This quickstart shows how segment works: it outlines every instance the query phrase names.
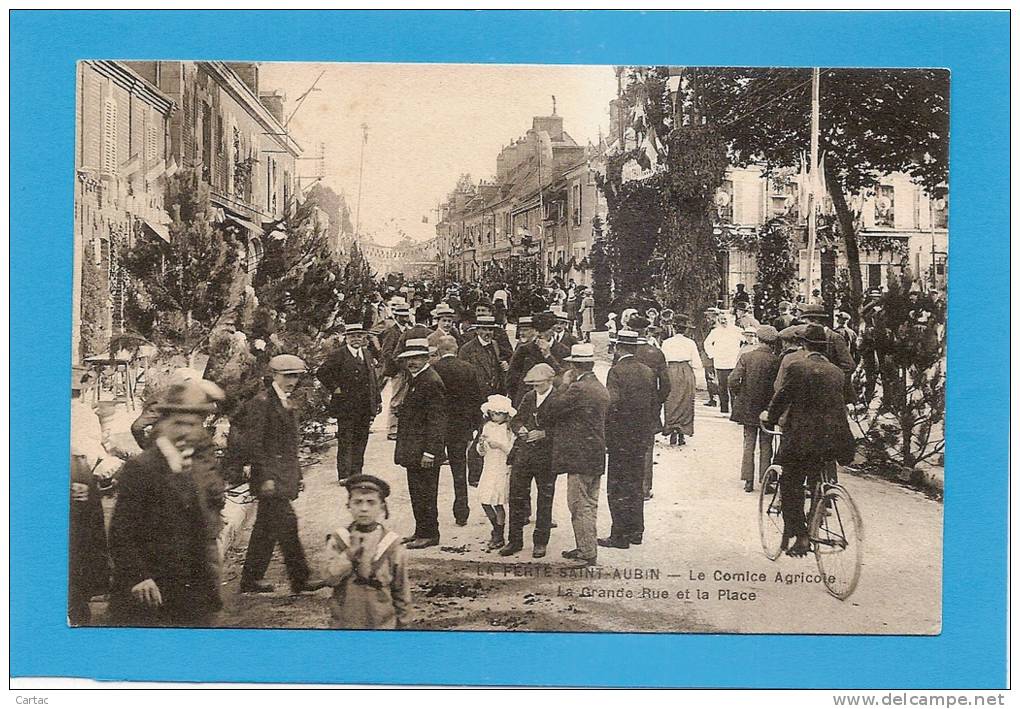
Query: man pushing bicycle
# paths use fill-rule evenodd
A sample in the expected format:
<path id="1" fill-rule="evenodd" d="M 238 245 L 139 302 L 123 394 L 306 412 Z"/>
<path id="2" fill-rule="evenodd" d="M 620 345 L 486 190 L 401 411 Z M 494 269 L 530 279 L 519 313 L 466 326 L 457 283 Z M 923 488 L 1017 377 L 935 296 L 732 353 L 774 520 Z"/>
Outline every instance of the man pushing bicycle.
<path id="1" fill-rule="evenodd" d="M 844 398 L 844 372 L 827 359 L 824 353 L 827 341 L 825 329 L 821 325 L 811 324 L 804 329 L 801 338 L 808 355 L 791 363 L 781 386 L 759 418 L 773 429 L 785 411 L 786 415 L 781 444 L 773 462 L 783 467 L 780 490 L 784 529 L 782 547 L 791 556 L 804 556 L 811 548 L 805 515 L 804 485 L 807 480 L 812 488 L 821 475 L 824 466 L 835 460 L 843 464 L 851 463 L 855 443 L 849 427 Z"/>

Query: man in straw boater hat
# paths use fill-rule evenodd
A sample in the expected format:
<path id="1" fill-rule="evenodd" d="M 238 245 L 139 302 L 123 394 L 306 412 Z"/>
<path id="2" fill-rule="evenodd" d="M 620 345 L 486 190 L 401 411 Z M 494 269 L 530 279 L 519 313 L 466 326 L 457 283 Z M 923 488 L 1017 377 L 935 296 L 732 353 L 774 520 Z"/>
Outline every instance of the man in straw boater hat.
<path id="1" fill-rule="evenodd" d="M 840 368 L 830 362 L 824 355 L 829 339 L 822 325 L 812 324 L 806 326 L 801 336 L 807 354 L 794 360 L 783 383 L 760 416 L 760 420 L 773 428 L 785 413 L 782 439 L 774 462 L 784 467 L 780 488 L 784 526 L 782 547 L 792 556 L 804 556 L 810 549 L 805 516 L 804 484 L 814 484 L 824 466 L 835 465 L 835 460 L 846 465 L 853 459 L 855 441 L 849 427 L 843 394 L 844 375 Z"/>
<path id="2" fill-rule="evenodd" d="M 206 417 L 214 411 L 223 394 L 217 385 L 204 380 L 190 380 L 173 385 L 155 405 L 161 419 L 155 424 L 152 446 L 125 463 L 119 474 L 118 497 L 110 525 L 110 550 L 113 563 L 113 581 L 110 599 L 110 614 L 113 625 L 138 626 L 211 626 L 221 606 L 216 572 L 210 563 L 207 503 L 193 472 L 194 440 L 200 437 Z"/>
<path id="3" fill-rule="evenodd" d="M 523 384 L 530 389 L 522 395 L 518 411 L 511 421 L 510 426 L 516 437 L 514 448 L 514 460 L 510 475 L 508 529 L 507 545 L 499 552 L 503 556 L 509 556 L 523 550 L 523 530 L 530 514 L 532 481 L 537 489 L 536 522 L 533 534 L 533 558 L 545 557 L 552 524 L 552 509 L 555 491 L 556 475 L 552 468 L 552 436 L 538 425 L 538 417 L 553 394 L 553 382 L 556 372 L 549 363 L 540 362 L 531 367 L 523 378 Z"/>
<path id="4" fill-rule="evenodd" d="M 656 376 L 650 367 L 639 361 L 635 355 L 641 339 L 636 331 L 625 330 L 618 332 L 617 345 L 618 358 L 607 374 L 606 387 L 610 396 L 605 431 L 608 460 L 606 487 L 612 522 L 610 536 L 598 540 L 598 546 L 626 549 L 632 544 L 642 544 L 644 531 L 645 469 L 646 452 L 653 446 L 655 433 L 660 429 Z"/>
<path id="5" fill-rule="evenodd" d="M 381 348 L 381 355 L 384 377 L 388 377 L 392 383 L 389 407 L 389 440 L 395 440 L 400 406 L 407 390 L 408 376 L 398 357 L 408 338 L 426 338 L 431 330 L 423 325 L 414 325 L 411 320 L 410 308 L 402 297 L 394 298 L 391 308 L 395 320 L 394 324 L 383 333 Z"/>
<path id="6" fill-rule="evenodd" d="M 429 363 L 430 353 L 427 338 L 414 338 L 408 340 L 398 356 L 409 372 L 409 385 L 401 408 L 393 461 L 406 469 L 409 495 L 415 520 L 415 533 L 403 539 L 408 549 L 417 549 L 438 545 L 440 538 L 437 503 L 439 468 L 446 443 L 447 413 L 446 391 L 441 377 Z"/>
<path id="7" fill-rule="evenodd" d="M 346 478 L 362 472 L 371 423 L 382 410 L 380 391 L 373 362 L 367 348 L 367 332 L 359 321 L 344 323 L 344 342 L 326 357 L 325 361 L 316 372 L 316 376 L 327 391 L 331 392 L 329 411 L 337 420 L 337 477 L 341 485 Z"/>
<path id="8" fill-rule="evenodd" d="M 290 398 L 307 370 L 304 360 L 289 354 L 279 354 L 269 360 L 272 382 L 246 404 L 245 420 L 251 465 L 250 489 L 259 497 L 256 518 L 249 542 L 240 582 L 241 592 L 273 592 L 274 585 L 263 580 L 270 563 L 275 546 L 280 544 L 292 592 L 297 593 L 318 588 L 320 583 L 310 579 L 310 571 L 298 533 L 298 524 L 291 502 L 297 498 L 302 488 L 302 474 L 298 457 L 300 434 L 298 417 Z"/>
<path id="9" fill-rule="evenodd" d="M 589 343 L 575 344 L 566 360 L 572 368 L 566 379 L 570 381 L 557 390 L 537 415 L 537 426 L 553 438 L 552 471 L 556 474 L 566 474 L 568 479 L 568 502 L 577 548 L 563 552 L 564 558 L 571 559 L 583 565 L 595 565 L 597 558 L 596 526 L 599 484 L 606 467 L 605 424 L 609 403 L 609 394 L 593 372 L 595 358 L 593 345 Z"/>
<path id="10" fill-rule="evenodd" d="M 455 338 L 459 346 L 462 340 L 462 335 L 456 325 L 456 320 L 459 314 L 447 302 L 442 302 L 431 312 L 437 327 L 427 336 L 430 348 L 434 350 L 438 347 L 439 339 L 445 336 L 451 336 Z"/>

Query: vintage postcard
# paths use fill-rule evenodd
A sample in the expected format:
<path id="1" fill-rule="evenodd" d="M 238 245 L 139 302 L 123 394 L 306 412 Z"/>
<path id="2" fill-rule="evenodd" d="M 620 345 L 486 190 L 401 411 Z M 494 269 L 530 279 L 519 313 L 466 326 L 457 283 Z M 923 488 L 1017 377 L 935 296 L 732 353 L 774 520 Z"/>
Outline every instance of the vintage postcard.
<path id="1" fill-rule="evenodd" d="M 70 561 L 67 620 L 71 626 L 680 633 L 933 635 L 941 633 L 951 77 L 946 69 L 466 64 L 381 64 L 89 59 L 76 66 L 71 404 Z"/>

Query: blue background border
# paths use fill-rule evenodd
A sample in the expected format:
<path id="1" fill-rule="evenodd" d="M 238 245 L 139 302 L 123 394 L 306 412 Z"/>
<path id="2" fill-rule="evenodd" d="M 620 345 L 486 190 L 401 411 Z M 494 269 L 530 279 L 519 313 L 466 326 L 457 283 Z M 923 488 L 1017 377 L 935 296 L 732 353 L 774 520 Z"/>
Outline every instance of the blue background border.
<path id="1" fill-rule="evenodd" d="M 11 675 L 79 676 L 111 679 L 225 681 L 761 687 L 996 687 L 1005 685 L 1009 393 L 1009 15 L 1005 13 L 928 13 L 691 12 L 687 13 L 497 12 L 66 12 L 42 11 L 11 13 Z M 82 58 L 654 64 L 948 67 L 952 72 L 949 436 L 945 517 L 943 633 L 938 638 L 468 633 L 344 633 L 332 631 L 207 631 L 71 630 L 65 627 L 67 410 L 71 283 L 75 61 Z"/>

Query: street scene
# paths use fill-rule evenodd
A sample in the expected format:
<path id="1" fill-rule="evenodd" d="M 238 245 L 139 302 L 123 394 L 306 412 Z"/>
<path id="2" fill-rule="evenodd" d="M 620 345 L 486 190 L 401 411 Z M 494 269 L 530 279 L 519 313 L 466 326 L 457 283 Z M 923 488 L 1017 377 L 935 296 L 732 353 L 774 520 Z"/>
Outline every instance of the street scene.
<path id="1" fill-rule="evenodd" d="M 948 72 L 934 70 L 302 64 L 89 60 L 78 64 L 68 623 L 72 625 L 669 633 L 937 634 L 941 632 L 948 197 Z"/>

